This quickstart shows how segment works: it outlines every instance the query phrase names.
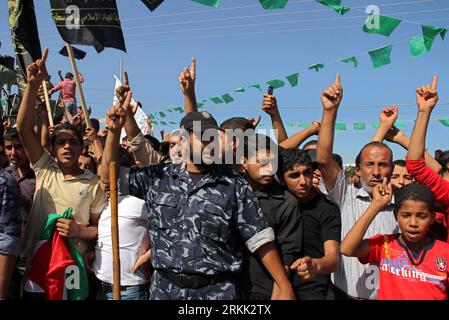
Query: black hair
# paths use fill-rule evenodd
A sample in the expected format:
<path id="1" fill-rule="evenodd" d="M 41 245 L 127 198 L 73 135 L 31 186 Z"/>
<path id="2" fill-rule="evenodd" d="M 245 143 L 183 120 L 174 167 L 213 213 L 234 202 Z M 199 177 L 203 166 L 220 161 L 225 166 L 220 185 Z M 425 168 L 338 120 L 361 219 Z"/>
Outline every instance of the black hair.
<path id="1" fill-rule="evenodd" d="M 71 72 L 67 72 L 65 75 L 65 78 L 74 78 L 74 76 Z"/>
<path id="2" fill-rule="evenodd" d="M 119 162 L 120 166 L 128 168 L 132 167 L 133 163 L 134 165 L 134 160 L 131 154 L 124 148 L 120 146 L 119 149 Z"/>
<path id="3" fill-rule="evenodd" d="M 307 152 L 303 150 L 299 149 L 288 149 L 280 148 L 279 157 L 278 175 L 282 177 L 283 174 L 292 168 L 297 165 L 309 166 L 313 169 L 313 164 L 311 159 Z"/>
<path id="4" fill-rule="evenodd" d="M 444 151 L 440 156 L 438 159 L 438 161 L 442 167 L 442 172 L 449 171 L 449 151 Z"/>
<path id="5" fill-rule="evenodd" d="M 406 161 L 401 159 L 400 159 L 393 161 L 393 165 L 396 166 L 402 167 L 406 167 Z"/>
<path id="6" fill-rule="evenodd" d="M 17 129 L 14 127 L 15 128 L 10 128 L 6 130 L 6 131 L 3 135 L 3 140 L 7 140 L 10 141 L 16 139 L 20 139 Z"/>
<path id="7" fill-rule="evenodd" d="M 343 161 L 342 157 L 338 154 L 334 153 L 333 156 L 333 160 L 339 165 L 340 169 L 344 170 L 343 169 Z"/>
<path id="8" fill-rule="evenodd" d="M 80 155 L 91 159 L 93 163 L 93 167 L 92 169 L 94 174 L 96 175 L 97 173 L 97 164 L 96 160 L 93 156 L 86 152 L 84 152 Z"/>
<path id="9" fill-rule="evenodd" d="M 54 148 L 57 135 L 60 131 L 65 130 L 73 131 L 78 139 L 80 143 L 81 146 L 83 146 L 83 138 L 81 133 L 76 126 L 73 125 L 68 122 L 64 122 L 64 123 L 57 127 L 51 137 L 51 146 Z"/>
<path id="10" fill-rule="evenodd" d="M 318 145 L 318 141 L 316 140 L 311 140 L 307 142 L 303 147 L 303 149 L 304 149 L 310 146 Z"/>
<path id="11" fill-rule="evenodd" d="M 231 118 L 226 120 L 220 125 L 220 129 L 240 129 L 243 131 L 245 131 L 249 129 L 253 129 L 254 130 L 255 128 L 249 120 L 245 118 L 241 117 L 233 117 Z"/>
<path id="12" fill-rule="evenodd" d="M 394 210 L 395 214 L 397 214 L 403 202 L 407 200 L 418 201 L 423 202 L 427 204 L 428 208 L 433 213 L 435 209 L 435 203 L 436 201 L 435 196 L 431 190 L 425 185 L 415 182 L 407 185 L 397 190 L 394 194 Z"/>
<path id="13" fill-rule="evenodd" d="M 386 148 L 389 152 L 391 156 L 391 161 L 393 161 L 393 152 L 389 146 L 382 142 L 374 141 L 373 141 L 362 147 L 356 158 L 356 167 L 360 168 L 361 160 L 363 159 L 361 159 L 363 152 L 366 148 L 373 147 Z M 393 167 L 393 162 L 390 163 L 391 167 Z"/>
<path id="14" fill-rule="evenodd" d="M 150 134 L 146 134 L 144 137 L 148 140 L 152 147 L 155 151 L 159 151 L 160 149 L 160 144 L 159 140 Z"/>
<path id="15" fill-rule="evenodd" d="M 159 152 L 160 152 L 162 156 L 168 156 L 169 154 L 169 152 L 170 142 L 166 141 L 161 141 L 159 147 Z"/>
<path id="16" fill-rule="evenodd" d="M 244 141 L 243 145 L 244 149 L 244 152 L 243 156 L 247 159 L 252 158 L 256 153 L 260 151 L 265 150 L 269 152 L 275 150 L 271 150 L 272 145 L 277 147 L 277 144 L 268 136 L 259 133 L 255 133 L 248 136 L 244 136 Z"/>

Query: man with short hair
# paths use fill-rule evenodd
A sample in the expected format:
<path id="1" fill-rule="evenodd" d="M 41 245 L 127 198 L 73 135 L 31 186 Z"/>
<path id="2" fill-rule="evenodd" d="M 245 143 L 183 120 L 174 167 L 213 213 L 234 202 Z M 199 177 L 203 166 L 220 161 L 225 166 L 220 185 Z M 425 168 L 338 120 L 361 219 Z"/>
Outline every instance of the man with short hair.
<path id="1" fill-rule="evenodd" d="M 213 164 L 214 151 L 210 149 L 209 156 L 205 154 L 213 140 L 218 139 L 218 126 L 214 118 L 207 112 L 190 112 L 181 121 L 181 127 L 185 132 L 182 138 L 190 147 L 190 156 L 185 158 L 186 164 L 155 165 L 142 168 L 126 169 L 120 168 L 120 193 L 132 195 L 144 200 L 149 211 L 150 233 L 152 248 L 151 260 L 155 270 L 150 289 L 150 299 L 162 300 L 173 299 L 233 299 L 237 298 L 236 277 L 242 266 L 242 253 L 239 246 L 243 242 L 251 252 L 257 252 L 277 285 L 277 289 L 273 291 L 273 298 L 295 298 L 274 243 L 274 233 L 263 217 L 260 207 L 248 183 L 239 175 L 222 165 Z M 101 179 L 106 182 L 109 178 L 108 166 L 110 162 L 117 161 L 120 132 L 126 121 L 125 109 L 131 98 L 131 91 L 125 92 L 125 107 L 117 105 L 108 110 L 106 119 L 109 130 L 105 148 L 105 162 L 101 167 Z M 203 136 L 212 134 L 208 141 Z"/>
<path id="2" fill-rule="evenodd" d="M 67 72 L 64 80 L 60 81 L 57 85 L 48 91 L 49 96 L 58 91 L 61 90 L 64 104 L 65 108 L 69 111 L 72 116 L 76 115 L 78 111 L 77 107 L 76 92 L 76 83 L 73 73 Z M 84 82 L 84 77 L 79 72 L 78 76 L 81 84 Z"/>
<path id="3" fill-rule="evenodd" d="M 404 160 L 398 159 L 400 160 L 395 160 L 393 163 L 394 166 L 391 178 L 392 188 L 393 186 L 393 191 L 395 191 L 413 182 L 413 178 L 411 176 L 408 172 L 406 166 L 406 161 Z"/>
<path id="4" fill-rule="evenodd" d="M 362 188 L 358 189 L 349 183 L 345 178 L 344 172 L 333 159 L 333 152 L 334 131 L 337 114 L 343 95 L 343 89 L 340 82 L 340 78 L 338 74 L 334 83 L 321 94 L 321 99 L 323 107 L 323 112 L 317 150 L 317 160 L 321 170 L 324 184 L 320 190 L 333 202 L 339 206 L 341 212 L 342 228 L 342 238 L 364 213 L 372 201 L 372 187 L 390 181 L 393 165 L 393 155 L 391 149 L 386 145 L 380 142 L 372 142 L 364 146 L 357 157 L 356 165 L 360 170 L 360 176 Z M 377 283 L 378 267 L 363 265 L 355 259 L 342 256 L 341 265 L 334 274 L 333 281 L 335 298 L 340 299 L 375 299 L 377 294 Z M 367 230 L 367 237 L 378 234 L 392 234 L 398 229 L 393 213 L 393 207 L 390 203 L 374 220 Z"/>

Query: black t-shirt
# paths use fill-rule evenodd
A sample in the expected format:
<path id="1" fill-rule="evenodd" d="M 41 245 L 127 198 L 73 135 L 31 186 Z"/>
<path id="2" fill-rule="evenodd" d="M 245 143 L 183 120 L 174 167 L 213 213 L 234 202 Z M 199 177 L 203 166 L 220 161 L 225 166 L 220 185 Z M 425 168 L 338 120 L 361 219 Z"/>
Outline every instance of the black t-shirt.
<path id="1" fill-rule="evenodd" d="M 333 240 L 340 242 L 341 238 L 341 217 L 339 208 L 328 200 L 321 194 L 318 194 L 310 202 L 301 204 L 303 225 L 303 256 L 309 256 L 316 259 L 321 258 L 325 255 L 324 244 L 326 241 Z M 298 277 L 296 272 L 293 275 L 293 283 L 298 299 L 306 300 L 308 299 L 319 300 L 326 299 L 327 292 L 330 281 L 330 275 L 317 275 L 311 280 L 306 281 Z"/>
<path id="2" fill-rule="evenodd" d="M 297 199 L 275 180 L 265 190 L 255 192 L 265 217 L 275 233 L 277 246 L 284 265 L 291 265 L 301 254 L 302 242 L 301 210 Z M 241 276 L 239 280 L 239 284 L 243 299 L 270 299 L 273 286 L 273 280 L 256 253 L 252 254 L 244 247 L 243 264 Z"/>

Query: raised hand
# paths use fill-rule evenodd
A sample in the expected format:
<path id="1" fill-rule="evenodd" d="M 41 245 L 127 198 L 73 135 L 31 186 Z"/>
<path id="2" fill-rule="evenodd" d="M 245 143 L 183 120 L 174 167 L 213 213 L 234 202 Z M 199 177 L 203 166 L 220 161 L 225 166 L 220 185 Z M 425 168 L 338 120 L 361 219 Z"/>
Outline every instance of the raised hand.
<path id="1" fill-rule="evenodd" d="M 386 125 L 391 128 L 392 127 L 393 127 L 398 117 L 398 107 L 396 104 L 392 106 L 384 108 L 381 112 L 380 115 L 380 123 Z"/>
<path id="2" fill-rule="evenodd" d="M 343 97 L 343 89 L 341 85 L 340 79 L 340 75 L 338 74 L 337 73 L 335 82 L 329 87 L 325 90 L 323 92 L 321 95 L 321 99 L 323 107 L 324 110 L 329 111 L 333 110 L 337 111 L 339 107 Z"/>
<path id="3" fill-rule="evenodd" d="M 122 129 L 124 126 L 126 118 L 126 113 L 125 111 L 120 104 L 117 104 L 111 108 L 107 110 L 106 117 L 106 125 L 109 131 L 117 133 L 120 133 Z"/>
<path id="4" fill-rule="evenodd" d="M 393 194 L 391 182 L 387 182 L 387 178 L 385 177 L 382 184 L 380 184 L 376 185 L 373 189 L 373 203 L 374 203 L 378 204 L 381 208 L 385 208 L 390 202 L 392 198 Z"/>
<path id="5" fill-rule="evenodd" d="M 26 71 L 28 83 L 38 85 L 40 86 L 43 80 L 45 80 L 47 76 L 46 62 L 48 55 L 48 48 L 46 48 L 43 53 L 42 58 L 37 60 L 33 63 L 28 66 Z"/>
<path id="6" fill-rule="evenodd" d="M 437 103 L 439 98 L 437 91 L 437 86 L 438 78 L 436 74 L 431 85 L 425 85 L 420 88 L 416 88 L 416 96 L 418 108 L 419 112 L 431 112 Z"/>
<path id="7" fill-rule="evenodd" d="M 91 127 L 87 127 L 85 131 L 87 138 L 89 141 L 93 142 L 99 138 L 97 131 L 93 128 Z"/>
<path id="8" fill-rule="evenodd" d="M 264 99 L 262 105 L 262 110 L 272 117 L 279 113 L 276 97 L 275 96 L 267 94 L 264 94 Z"/>
<path id="9" fill-rule="evenodd" d="M 313 131 L 314 136 L 315 135 L 319 135 L 319 134 L 321 127 L 321 122 L 319 121 L 312 121 L 311 126 L 310 126 Z"/>
<path id="10" fill-rule="evenodd" d="M 190 69 L 184 68 L 184 69 L 180 74 L 179 78 L 178 78 L 181 89 L 184 95 L 189 95 L 194 94 L 195 91 L 194 86 L 195 88 L 196 74 L 196 60 L 193 56 L 191 59 L 191 65 Z"/>
<path id="11" fill-rule="evenodd" d="M 116 89 L 116 95 L 118 99 L 120 104 L 123 105 L 125 102 L 128 95 L 128 94 L 131 90 L 129 83 L 129 79 L 128 74 L 127 72 L 124 72 L 125 80 L 123 84 Z M 124 110 L 128 111 L 127 109 Z"/>

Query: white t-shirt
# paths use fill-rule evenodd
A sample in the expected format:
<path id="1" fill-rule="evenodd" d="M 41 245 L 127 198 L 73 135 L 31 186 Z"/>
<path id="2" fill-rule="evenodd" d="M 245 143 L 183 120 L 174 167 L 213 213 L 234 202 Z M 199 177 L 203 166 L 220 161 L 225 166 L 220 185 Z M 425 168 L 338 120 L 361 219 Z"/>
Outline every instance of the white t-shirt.
<path id="1" fill-rule="evenodd" d="M 149 239 L 148 212 L 144 201 L 135 197 L 129 196 L 118 196 L 118 217 L 121 276 L 121 285 L 126 286 L 137 285 L 142 284 L 147 282 L 142 272 L 130 273 L 133 267 L 138 258 L 148 250 L 150 241 Z M 110 202 L 107 208 L 103 211 L 100 217 L 98 227 L 98 238 L 95 250 L 95 260 L 93 266 L 94 271 L 97 278 L 102 281 L 111 284 L 113 283 L 113 258 L 112 247 Z"/>

